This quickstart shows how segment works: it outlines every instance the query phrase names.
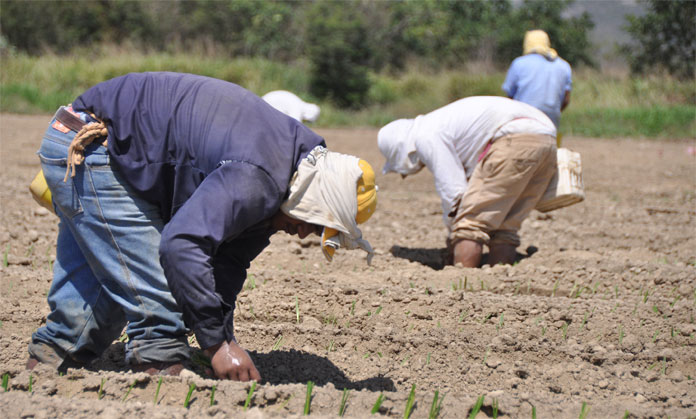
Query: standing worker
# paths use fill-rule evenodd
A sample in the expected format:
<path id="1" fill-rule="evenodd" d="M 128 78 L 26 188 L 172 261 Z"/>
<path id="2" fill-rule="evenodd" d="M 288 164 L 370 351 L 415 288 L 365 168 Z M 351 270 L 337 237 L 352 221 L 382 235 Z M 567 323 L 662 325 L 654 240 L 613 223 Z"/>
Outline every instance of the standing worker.
<path id="1" fill-rule="evenodd" d="M 302 238 L 312 233 L 322 234 L 321 246 L 329 260 L 338 247 L 365 249 L 370 257 L 373 251 L 356 224 L 367 220 L 376 208 L 376 190 L 372 168 L 363 159 L 328 151 L 322 138 L 295 120 L 277 111 L 257 96 L 230 82 L 195 75 L 162 72 L 130 74 L 97 84 L 77 98 L 69 108 L 60 108 L 47 130 L 38 154 L 52 197 L 52 205 L 60 219 L 54 277 L 48 296 L 50 311 L 45 325 L 34 332 L 29 348 L 29 370 L 41 362 L 60 368 L 86 364 L 99 356 L 127 326 L 126 361 L 133 371 L 178 375 L 190 353 L 185 334 L 191 329 L 210 360 L 216 377 L 238 380 L 260 380 L 260 375 L 246 351 L 236 343 L 233 322 L 236 295 L 241 291 L 250 262 L 269 244 L 269 237 L 279 229 Z"/>
<path id="2" fill-rule="evenodd" d="M 556 129 L 552 121 L 542 112 L 527 104 L 501 97 L 477 96 L 462 99 L 414 119 L 400 119 L 387 124 L 378 132 L 378 147 L 386 159 L 382 173 L 396 172 L 405 177 L 427 167 L 434 175 L 436 189 L 441 198 L 444 222 L 448 230 L 447 248 L 454 265 L 460 263 L 465 267 L 477 267 L 481 264 L 483 244 L 489 247 L 488 263 L 492 266 L 498 263 L 512 264 L 516 258 L 516 248 L 520 243 L 518 232 L 522 222 L 536 206 L 556 171 Z"/>
<path id="3" fill-rule="evenodd" d="M 553 122 L 558 129 L 560 119 L 560 114 L 569 104 L 572 85 L 571 68 L 569 64 L 559 56 L 555 50 L 551 48 L 548 34 L 541 30 L 532 30 L 525 33 L 523 48 L 523 56 L 517 57 L 512 63 L 508 71 L 502 88 L 508 97 L 531 105 L 543 111 Z"/>

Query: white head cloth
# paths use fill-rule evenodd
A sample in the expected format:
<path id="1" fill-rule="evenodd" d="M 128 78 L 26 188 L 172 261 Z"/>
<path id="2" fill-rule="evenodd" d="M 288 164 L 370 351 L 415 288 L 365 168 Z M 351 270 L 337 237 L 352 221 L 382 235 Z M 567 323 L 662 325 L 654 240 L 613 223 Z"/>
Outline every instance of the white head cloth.
<path id="1" fill-rule="evenodd" d="M 390 172 L 395 172 L 405 175 L 415 174 L 424 166 L 417 155 L 414 136 L 411 134 L 415 121 L 414 119 L 398 119 L 388 124 L 381 128 L 378 134 L 378 147 L 387 160 L 382 170 L 383 175 Z"/>
<path id="2" fill-rule="evenodd" d="M 305 222 L 337 230 L 339 234 L 324 241 L 325 229 L 322 235 L 322 243 L 336 249 L 342 247 L 349 249 L 361 248 L 367 252 L 367 264 L 371 263 L 374 252 L 368 241 L 364 240 L 355 220 L 357 212 L 357 183 L 363 172 L 359 166 L 357 157 L 329 151 L 321 146 L 317 146 L 303 159 L 290 183 L 290 193 L 288 198 L 281 206 L 281 210 L 286 214 Z"/>

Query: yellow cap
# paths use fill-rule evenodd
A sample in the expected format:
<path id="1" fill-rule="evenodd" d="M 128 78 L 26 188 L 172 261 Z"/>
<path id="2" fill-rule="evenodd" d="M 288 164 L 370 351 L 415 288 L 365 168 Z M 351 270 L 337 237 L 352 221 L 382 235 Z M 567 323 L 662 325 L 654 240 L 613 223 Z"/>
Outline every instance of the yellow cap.
<path id="1" fill-rule="evenodd" d="M 555 59 L 558 55 L 556 51 L 551 48 L 550 40 L 548 34 L 542 30 L 530 30 L 525 33 L 523 44 L 523 54 L 537 53 L 545 56 L 550 59 Z"/>
<path id="2" fill-rule="evenodd" d="M 52 212 L 54 211 L 51 192 L 48 186 L 42 170 L 41 170 L 34 178 L 30 185 L 30 191 L 34 199 L 42 206 Z"/>
<path id="3" fill-rule="evenodd" d="M 359 224 L 363 223 L 369 219 L 375 211 L 377 203 L 377 189 L 375 183 L 375 174 L 370 164 L 364 160 L 360 159 L 359 162 L 359 166 L 362 170 L 363 174 L 358 181 L 357 186 L 357 197 L 358 209 L 356 217 L 356 222 Z"/>
<path id="4" fill-rule="evenodd" d="M 367 161 L 360 159 L 359 166 L 363 173 L 357 183 L 357 201 L 358 207 L 356 217 L 356 223 L 361 224 L 368 220 L 376 210 L 377 200 L 377 188 L 375 182 L 375 175 L 371 166 Z M 336 236 L 339 232 L 333 228 L 325 227 L 322 236 L 322 251 L 330 262 L 336 250 L 332 247 L 324 244 L 327 239 Z"/>

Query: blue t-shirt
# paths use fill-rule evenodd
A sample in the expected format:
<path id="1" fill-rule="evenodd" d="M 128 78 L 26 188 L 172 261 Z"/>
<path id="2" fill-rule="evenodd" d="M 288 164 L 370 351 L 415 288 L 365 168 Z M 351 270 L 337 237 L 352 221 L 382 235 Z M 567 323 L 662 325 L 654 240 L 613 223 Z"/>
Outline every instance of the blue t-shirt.
<path id="1" fill-rule="evenodd" d="M 561 108 L 566 92 L 572 89 L 571 68 L 566 61 L 559 57 L 553 60 L 549 60 L 540 54 L 533 53 L 516 58 L 512 63 L 509 69 L 504 83 L 501 88 L 513 99 L 527 103 L 545 112 L 558 128 L 560 118 Z"/>
<path id="2" fill-rule="evenodd" d="M 141 196 L 157 205 L 165 222 L 160 245 L 160 260 L 173 295 L 182 309 L 185 323 L 195 331 L 199 343 L 205 348 L 233 338 L 233 314 L 236 296 L 241 289 L 250 263 L 269 243 L 271 231 L 269 220 L 279 209 L 288 192 L 289 182 L 301 160 L 317 145 L 325 145 L 324 140 L 301 123 L 276 110 L 256 95 L 232 83 L 197 75 L 161 72 L 130 74 L 99 83 L 73 101 L 75 111 L 90 111 L 108 124 L 108 149 L 112 164 Z"/>

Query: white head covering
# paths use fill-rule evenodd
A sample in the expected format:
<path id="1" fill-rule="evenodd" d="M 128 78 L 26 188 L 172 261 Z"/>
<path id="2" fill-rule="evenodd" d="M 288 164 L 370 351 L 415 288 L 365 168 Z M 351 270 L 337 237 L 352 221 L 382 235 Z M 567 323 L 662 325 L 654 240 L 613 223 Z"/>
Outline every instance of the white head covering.
<path id="1" fill-rule="evenodd" d="M 291 181 L 289 197 L 281 206 L 281 210 L 288 215 L 308 223 L 325 227 L 322 237 L 322 248 L 327 259 L 332 260 L 324 247 L 329 246 L 335 249 L 342 247 L 349 249 L 361 248 L 367 252 L 367 261 L 370 265 L 374 252 L 368 241 L 362 238 L 361 230 L 357 226 L 356 215 L 358 211 L 357 183 L 363 172 L 359 165 L 359 159 L 353 156 L 332 152 L 321 146 L 317 146 L 303 159 Z M 326 237 L 326 228 L 338 230 L 338 234 L 330 238 Z"/>
<path id="2" fill-rule="evenodd" d="M 295 119 L 301 122 L 305 120 L 307 121 L 314 122 L 320 114 L 320 109 L 318 105 L 306 102 L 292 92 L 281 90 L 269 92 L 262 97 L 265 101 L 278 110 Z"/>
<path id="3" fill-rule="evenodd" d="M 405 175 L 413 174 L 422 169 L 424 165 L 417 156 L 415 141 L 412 131 L 415 119 L 398 119 L 384 126 L 378 133 L 378 147 L 387 160 L 382 170 L 383 175 L 390 172 L 395 172 Z"/>

